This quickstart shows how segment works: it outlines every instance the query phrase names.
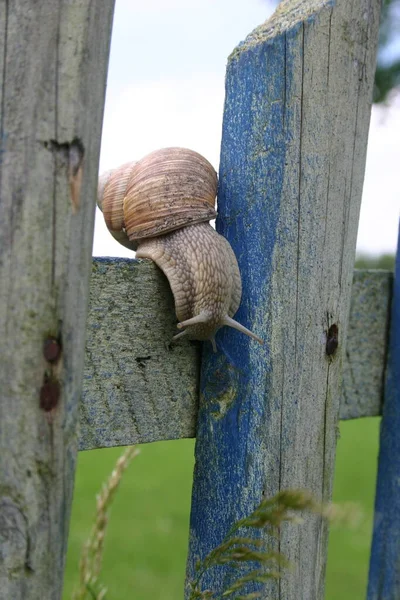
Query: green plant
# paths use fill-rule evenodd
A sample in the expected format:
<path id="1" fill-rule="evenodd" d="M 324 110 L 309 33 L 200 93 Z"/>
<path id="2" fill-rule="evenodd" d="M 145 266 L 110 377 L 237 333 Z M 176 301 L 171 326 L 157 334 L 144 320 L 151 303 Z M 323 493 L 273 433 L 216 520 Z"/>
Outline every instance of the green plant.
<path id="1" fill-rule="evenodd" d="M 220 545 L 214 549 L 201 561 L 196 566 L 196 577 L 191 583 L 191 591 L 190 600 L 196 600 L 217 599 L 216 593 L 211 590 L 201 590 L 201 581 L 206 571 L 213 567 L 229 563 L 235 567 L 245 562 L 249 564 L 249 572 L 243 576 L 237 578 L 231 586 L 222 592 L 222 598 L 227 598 L 239 591 L 249 582 L 262 583 L 270 579 L 277 579 L 281 577 L 282 570 L 289 567 L 290 563 L 282 553 L 271 551 L 268 547 L 267 540 L 261 537 L 254 537 L 251 533 L 257 530 L 269 529 L 273 530 L 280 527 L 285 522 L 300 524 L 302 520 L 297 513 L 304 511 L 316 513 L 331 521 L 354 522 L 357 510 L 353 505 L 341 506 L 317 502 L 309 492 L 304 490 L 283 490 L 273 497 L 262 501 L 250 515 L 236 522 L 231 528 Z M 261 597 L 262 593 L 252 592 L 237 597 L 237 600 L 249 600 Z M 254 563 L 259 563 L 257 568 L 251 568 Z"/>
<path id="2" fill-rule="evenodd" d="M 133 458 L 139 454 L 139 450 L 134 446 L 127 448 L 119 458 L 111 474 L 97 497 L 97 502 L 95 520 L 91 533 L 82 550 L 79 573 L 80 575 L 79 586 L 73 595 L 72 600 L 104 600 L 107 590 L 99 581 L 104 547 L 105 535 L 109 518 L 109 510 L 122 478 L 124 472 Z"/>

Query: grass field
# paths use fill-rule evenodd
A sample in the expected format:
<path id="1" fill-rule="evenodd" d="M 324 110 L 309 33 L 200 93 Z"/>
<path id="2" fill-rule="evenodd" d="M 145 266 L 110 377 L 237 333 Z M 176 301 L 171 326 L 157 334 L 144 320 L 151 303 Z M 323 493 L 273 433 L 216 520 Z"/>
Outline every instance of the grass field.
<path id="1" fill-rule="evenodd" d="M 108 589 L 107 600 L 181 600 L 183 596 L 183 584 L 186 558 L 194 443 L 192 439 L 144 445 L 139 456 L 135 458 L 125 475 L 111 511 L 110 525 L 107 533 L 102 574 L 102 581 Z M 337 462 L 334 495 L 334 501 L 354 501 L 361 505 L 365 518 L 356 529 L 332 529 L 329 548 L 326 600 L 363 600 L 365 596 L 371 535 L 378 446 L 379 419 L 362 419 L 352 422 L 341 422 L 341 437 L 338 443 Z M 79 457 L 63 600 L 70 600 L 74 584 L 77 580 L 80 550 L 91 528 L 95 505 L 95 496 L 112 469 L 122 449 L 109 449 L 81 453 Z"/>

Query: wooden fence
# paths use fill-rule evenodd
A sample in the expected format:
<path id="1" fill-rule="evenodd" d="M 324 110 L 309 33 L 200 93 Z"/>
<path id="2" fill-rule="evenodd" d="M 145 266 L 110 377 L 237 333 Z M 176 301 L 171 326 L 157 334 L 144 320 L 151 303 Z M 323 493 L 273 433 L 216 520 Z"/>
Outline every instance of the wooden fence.
<path id="1" fill-rule="evenodd" d="M 396 287 L 390 351 L 387 358 L 392 279 L 386 272 L 352 272 L 365 163 L 379 20 L 379 0 L 283 0 L 272 18 L 249 35 L 228 59 L 220 171 L 217 228 L 230 240 L 238 258 L 245 289 L 238 318 L 266 341 L 262 347 L 231 329 L 217 335 L 218 352 L 213 354 L 208 344 L 169 344 L 176 327 L 171 294 L 163 275 L 147 261 L 99 259 L 93 261 L 89 313 L 86 321 L 98 156 L 113 1 L 43 0 L 39 4 L 22 0 L 0 4 L 2 87 L 1 99 L 0 312 L 0 600 L 60 599 L 77 450 L 197 436 L 187 576 L 192 579 L 195 562 L 220 542 L 232 522 L 250 512 L 265 497 L 285 488 L 302 487 L 326 502 L 331 498 L 338 420 L 382 414 L 383 420 L 376 516 L 368 600 L 400 599 L 400 515 L 399 381 L 399 343 L 393 332 L 399 328 L 400 290 Z M 275 544 L 295 565 L 280 581 L 261 585 L 262 598 L 289 600 L 323 600 L 328 528 L 319 516 L 309 516 L 301 527 L 282 526 Z M 238 574 L 227 567 L 211 571 L 203 584 L 219 592 Z M 387 359 L 389 365 L 383 405 Z M 85 322 L 87 337 L 84 371 Z M 79 437 L 77 424 L 81 396 Z"/>

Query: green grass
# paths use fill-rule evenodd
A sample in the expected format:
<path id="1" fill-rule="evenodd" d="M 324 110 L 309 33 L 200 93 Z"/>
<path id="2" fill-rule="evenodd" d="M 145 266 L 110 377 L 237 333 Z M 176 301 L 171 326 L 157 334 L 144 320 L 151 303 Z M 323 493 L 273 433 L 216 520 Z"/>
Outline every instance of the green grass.
<path id="1" fill-rule="evenodd" d="M 373 514 L 379 442 L 379 418 L 370 418 L 344 422 L 340 424 L 341 437 L 338 442 L 334 488 L 334 502 L 352 501 L 358 503 L 361 507 L 365 517 L 356 529 L 331 528 L 328 557 L 326 600 L 363 600 L 366 596 L 369 557 L 372 532 Z"/>
<path id="2" fill-rule="evenodd" d="M 106 536 L 104 560 L 101 580 L 109 590 L 107 600 L 177 600 L 182 598 L 187 547 L 194 444 L 194 440 L 181 440 L 174 442 L 166 442 L 144 445 L 140 455 L 134 459 L 124 475 L 111 510 L 109 526 Z M 117 449 L 99 450 L 80 453 L 77 472 L 67 561 L 64 600 L 70 600 L 78 571 L 78 564 L 81 547 L 87 537 L 92 525 L 95 506 L 95 496 L 103 481 L 107 478 L 122 450 Z"/>
<path id="3" fill-rule="evenodd" d="M 106 537 L 104 560 L 101 579 L 108 589 L 107 600 L 179 600 L 183 598 L 183 585 L 186 559 L 194 444 L 192 440 L 157 443 L 143 446 L 141 454 L 134 459 L 124 476 L 111 511 L 110 522 Z M 338 443 L 337 463 L 334 493 L 334 501 L 354 501 L 361 505 L 366 517 L 357 529 L 332 529 L 330 537 L 326 600 L 361 600 L 365 597 L 371 534 L 378 445 L 379 419 L 363 419 L 341 423 L 341 438 Z M 95 496 L 110 473 L 122 450 L 116 449 L 85 452 L 79 455 L 63 600 L 70 600 L 74 583 L 77 579 L 80 550 L 91 529 L 95 505 Z"/>

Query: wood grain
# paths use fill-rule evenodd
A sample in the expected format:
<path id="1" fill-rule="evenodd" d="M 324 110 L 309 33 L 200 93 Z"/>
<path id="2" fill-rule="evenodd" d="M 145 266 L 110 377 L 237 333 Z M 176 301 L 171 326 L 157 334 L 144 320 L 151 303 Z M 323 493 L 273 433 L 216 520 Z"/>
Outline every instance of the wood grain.
<path id="1" fill-rule="evenodd" d="M 5 600 L 61 599 L 65 555 L 77 449 L 77 421 L 82 382 L 89 281 L 99 150 L 113 6 L 112 0 L 96 3 L 86 0 L 44 0 L 40 2 L 1 2 L 0 9 L 1 52 L 0 183 L 0 486 L 0 599 Z M 44 343 L 50 338 L 62 349 L 56 363 L 45 359 Z"/>
<path id="2" fill-rule="evenodd" d="M 279 489 L 306 488 L 324 502 L 331 498 L 338 421 L 357 230 L 365 163 L 379 21 L 379 0 L 295 1 L 283 1 L 274 16 L 245 40 L 232 54 L 227 68 L 217 227 L 232 243 L 242 272 L 244 292 L 237 319 L 266 341 L 263 348 L 235 332 L 221 331 L 218 341 L 219 352 L 215 356 L 204 346 L 196 446 L 196 460 L 192 504 L 188 582 L 194 577 L 196 562 L 222 541 L 232 523 L 252 511 L 264 497 L 272 497 Z M 277 582 L 246 585 L 240 593 L 262 592 L 262 597 L 286 600 L 321 600 L 324 596 L 328 527 L 318 516 L 307 516 L 301 528 L 288 524 L 280 529 L 279 538 L 268 538 L 269 546 L 284 553 L 294 566 Z M 204 578 L 203 589 L 212 589 L 219 598 L 224 588 L 250 569 L 247 565 L 235 570 L 230 565 L 209 571 Z M 333 323 L 339 328 L 339 344 L 335 354 L 326 355 L 326 332 Z"/>
<path id="3" fill-rule="evenodd" d="M 140 261 L 125 259 L 95 259 L 93 263 L 90 293 L 90 307 L 87 326 L 87 340 L 82 403 L 80 417 L 80 449 L 98 448 L 188 437 L 194 437 L 199 389 L 200 355 L 200 342 L 190 342 L 170 343 L 176 331 L 176 319 L 172 294 L 166 276 L 149 260 Z"/>

